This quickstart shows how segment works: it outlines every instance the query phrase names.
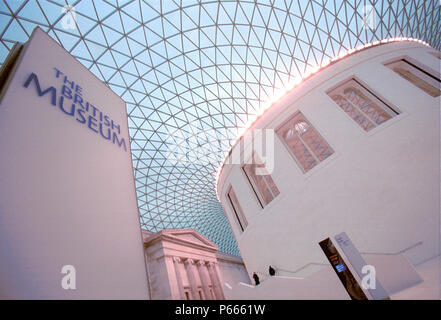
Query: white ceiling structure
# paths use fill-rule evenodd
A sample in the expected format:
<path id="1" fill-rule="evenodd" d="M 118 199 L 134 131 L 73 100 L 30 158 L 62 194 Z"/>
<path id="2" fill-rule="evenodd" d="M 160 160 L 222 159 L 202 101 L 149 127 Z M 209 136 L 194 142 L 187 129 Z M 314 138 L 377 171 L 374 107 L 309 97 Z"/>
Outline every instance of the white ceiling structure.
<path id="1" fill-rule="evenodd" d="M 47 0 L 10 0 L 0 2 L 0 62 L 4 61 L 14 42 L 26 42 L 35 26 L 39 26 L 126 101 L 131 140 L 132 155 L 141 225 L 146 230 L 157 231 L 167 228 L 194 228 L 219 246 L 221 251 L 238 255 L 238 249 L 225 215 L 216 197 L 214 185 L 216 170 L 236 137 L 279 92 L 311 70 L 345 51 L 376 40 L 401 36 L 421 39 L 439 50 L 441 35 L 440 1 L 436 0 L 352 0 L 348 1 L 332 0 L 315 1 L 297 0 L 216 1 L 210 0 L 102 0 L 98 1 L 82 0 L 59 1 Z"/>

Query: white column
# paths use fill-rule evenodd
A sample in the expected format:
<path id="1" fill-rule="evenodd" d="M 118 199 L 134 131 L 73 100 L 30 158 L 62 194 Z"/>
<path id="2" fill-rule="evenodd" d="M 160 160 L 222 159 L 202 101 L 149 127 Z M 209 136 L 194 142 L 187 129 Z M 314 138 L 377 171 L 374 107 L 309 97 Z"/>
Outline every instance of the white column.
<path id="1" fill-rule="evenodd" d="M 218 269 L 215 262 L 209 262 L 208 265 L 208 269 L 210 277 L 212 281 L 213 289 L 217 300 L 224 300 L 225 298 L 223 291 L 222 283 L 220 281 Z"/>
<path id="2" fill-rule="evenodd" d="M 184 262 L 186 271 L 188 276 L 190 288 L 191 290 L 191 296 L 193 300 L 200 300 L 199 294 L 198 291 L 198 284 L 200 284 L 200 280 L 195 267 L 195 261 L 192 259 L 186 259 Z"/>
<path id="3" fill-rule="evenodd" d="M 211 294 L 209 286 L 213 284 L 208 273 L 208 268 L 207 270 L 206 262 L 202 260 L 199 260 L 197 264 L 198 269 L 201 281 L 203 293 L 204 293 L 204 297 L 206 300 L 213 299 L 213 298 Z"/>
<path id="4" fill-rule="evenodd" d="M 185 300 L 186 298 L 184 292 L 184 288 L 179 268 L 179 265 L 181 261 L 181 258 L 177 257 L 173 257 L 174 269 L 175 269 L 177 285 L 179 291 L 179 295 L 178 299 Z"/>
<path id="5" fill-rule="evenodd" d="M 180 290 L 178 284 L 176 269 L 174 265 L 173 257 L 169 256 L 164 256 L 164 260 L 165 262 L 168 279 L 169 284 L 170 288 L 170 299 L 179 299 L 180 295 Z"/>

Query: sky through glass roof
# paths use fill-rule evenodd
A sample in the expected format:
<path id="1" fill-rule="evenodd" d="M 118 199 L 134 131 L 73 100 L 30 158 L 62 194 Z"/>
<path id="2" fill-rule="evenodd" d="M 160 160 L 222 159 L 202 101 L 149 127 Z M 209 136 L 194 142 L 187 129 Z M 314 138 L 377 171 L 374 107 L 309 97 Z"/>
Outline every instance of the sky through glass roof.
<path id="1" fill-rule="evenodd" d="M 74 1 L 27 1 L 11 0 L 0 2 L 0 63 L 4 60 L 15 41 L 25 42 L 34 28 L 38 25 L 126 101 L 129 120 L 133 165 L 141 224 L 147 230 L 158 231 L 165 228 L 194 228 L 218 245 L 221 251 L 238 255 L 238 249 L 223 210 L 216 197 L 214 185 L 216 170 L 237 135 L 279 91 L 315 67 L 349 49 L 374 41 L 397 36 L 413 37 L 423 40 L 439 50 L 441 34 L 439 0 L 345 1 L 330 0 L 316 1 L 297 0 L 239 1 L 147 0 L 103 1 L 78 0 Z"/>

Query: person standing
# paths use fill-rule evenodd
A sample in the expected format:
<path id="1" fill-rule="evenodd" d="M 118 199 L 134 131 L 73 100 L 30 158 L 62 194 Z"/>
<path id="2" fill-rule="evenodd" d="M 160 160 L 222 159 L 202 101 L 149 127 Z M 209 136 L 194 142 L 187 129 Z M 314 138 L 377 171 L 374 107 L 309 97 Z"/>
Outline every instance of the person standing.
<path id="1" fill-rule="evenodd" d="M 260 284 L 260 281 L 258 275 L 257 276 L 256 272 L 253 273 L 253 278 L 255 282 L 255 284 L 256 286 Z"/>
<path id="2" fill-rule="evenodd" d="M 275 274 L 275 270 L 270 264 L 269 268 L 269 272 L 270 276 L 274 276 Z"/>

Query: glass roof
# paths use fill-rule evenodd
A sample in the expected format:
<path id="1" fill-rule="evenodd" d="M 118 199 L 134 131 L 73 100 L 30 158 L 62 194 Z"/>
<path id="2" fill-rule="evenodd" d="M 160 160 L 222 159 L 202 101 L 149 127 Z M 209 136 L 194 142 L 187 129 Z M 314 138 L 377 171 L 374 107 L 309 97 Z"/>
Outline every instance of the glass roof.
<path id="1" fill-rule="evenodd" d="M 314 1 L 296 0 L 239 1 L 147 0 L 92 1 L 88 0 L 64 1 L 9 0 L 0 2 L 0 62 L 3 62 L 14 42 L 25 42 L 35 26 L 39 26 L 126 101 L 129 120 L 133 165 L 141 224 L 145 230 L 157 231 L 167 228 L 194 228 L 219 246 L 221 251 L 238 255 L 239 252 L 227 219 L 216 197 L 214 185 L 216 170 L 230 146 L 240 132 L 280 90 L 323 62 L 357 46 L 385 38 L 400 36 L 417 38 L 425 41 L 435 48 L 440 49 L 441 29 L 440 4 L 438 0 L 341 1 L 333 0 Z"/>

